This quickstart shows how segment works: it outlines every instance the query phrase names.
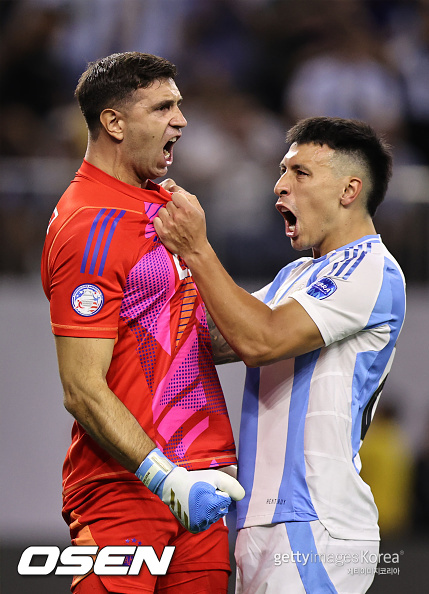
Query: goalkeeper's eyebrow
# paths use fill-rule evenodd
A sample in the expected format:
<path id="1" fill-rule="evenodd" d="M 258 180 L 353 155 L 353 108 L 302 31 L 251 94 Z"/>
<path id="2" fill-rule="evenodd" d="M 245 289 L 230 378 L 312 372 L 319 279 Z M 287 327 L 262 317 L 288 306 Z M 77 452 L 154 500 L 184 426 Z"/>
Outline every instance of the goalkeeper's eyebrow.
<path id="1" fill-rule="evenodd" d="M 181 106 L 183 99 L 181 96 L 180 97 L 177 101 L 172 99 L 170 99 L 162 100 L 152 106 L 152 111 L 167 109 L 170 109 L 176 106 L 179 107 Z"/>

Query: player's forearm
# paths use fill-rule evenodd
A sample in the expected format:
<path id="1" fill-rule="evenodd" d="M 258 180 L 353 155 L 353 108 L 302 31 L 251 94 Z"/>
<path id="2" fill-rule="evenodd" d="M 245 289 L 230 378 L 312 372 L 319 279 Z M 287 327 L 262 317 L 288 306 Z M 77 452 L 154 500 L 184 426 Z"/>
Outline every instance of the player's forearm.
<path id="1" fill-rule="evenodd" d="M 225 339 L 214 322 L 208 311 L 206 311 L 206 315 L 210 334 L 213 357 L 214 362 L 216 365 L 229 363 L 233 362 L 237 362 L 241 360 Z"/>
<path id="2" fill-rule="evenodd" d="M 93 439 L 113 457 L 127 469 L 134 472 L 146 456 L 155 446 L 131 413 L 109 388 L 106 378 L 111 362 L 115 339 L 79 338 L 55 336 L 59 370 L 64 392 L 64 403 L 66 408 Z"/>
<path id="3" fill-rule="evenodd" d="M 136 471 L 141 462 L 155 446 L 152 441 L 143 430 L 135 418 L 130 412 L 108 387 L 104 382 L 92 382 L 84 386 L 74 381 L 64 381 L 64 403 L 66 408 L 93 439 L 126 469 L 132 472 Z"/>
<path id="4" fill-rule="evenodd" d="M 270 332 L 272 320 L 272 312 L 270 308 L 258 300 L 236 284 L 223 267 L 209 243 L 199 245 L 198 250 L 190 250 L 182 255 L 190 269 L 207 308 L 217 328 L 240 359 L 250 366 L 254 366 L 271 362 L 272 344 L 272 336 Z"/>

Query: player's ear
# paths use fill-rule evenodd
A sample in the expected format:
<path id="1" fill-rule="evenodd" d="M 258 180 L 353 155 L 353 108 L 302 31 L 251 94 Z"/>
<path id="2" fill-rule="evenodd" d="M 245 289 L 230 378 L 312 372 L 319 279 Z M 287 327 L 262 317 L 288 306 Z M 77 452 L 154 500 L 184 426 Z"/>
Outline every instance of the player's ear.
<path id="1" fill-rule="evenodd" d="M 348 178 L 343 190 L 341 198 L 341 204 L 344 206 L 348 206 L 354 202 L 361 192 L 363 184 L 361 179 L 356 177 Z"/>
<path id="2" fill-rule="evenodd" d="M 100 121 L 103 127 L 109 135 L 119 141 L 123 140 L 124 132 L 124 121 L 121 112 L 110 108 L 107 108 L 102 111 L 100 115 Z"/>

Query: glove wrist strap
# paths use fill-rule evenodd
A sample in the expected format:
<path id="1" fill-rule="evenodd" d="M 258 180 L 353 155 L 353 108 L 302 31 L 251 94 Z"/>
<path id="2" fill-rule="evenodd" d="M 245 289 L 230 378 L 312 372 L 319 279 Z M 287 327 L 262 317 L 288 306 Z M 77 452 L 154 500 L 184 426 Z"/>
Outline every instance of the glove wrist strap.
<path id="1" fill-rule="evenodd" d="M 177 466 L 169 460 L 158 448 L 156 448 L 150 452 L 140 465 L 135 474 L 149 490 L 158 495 L 157 491 L 166 476 Z"/>

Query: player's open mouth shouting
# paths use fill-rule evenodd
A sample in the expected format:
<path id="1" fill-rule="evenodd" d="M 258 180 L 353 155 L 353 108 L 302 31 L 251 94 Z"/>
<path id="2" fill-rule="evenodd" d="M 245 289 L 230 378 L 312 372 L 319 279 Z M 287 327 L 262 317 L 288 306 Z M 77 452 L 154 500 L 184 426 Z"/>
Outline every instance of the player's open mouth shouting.
<path id="1" fill-rule="evenodd" d="M 182 135 L 178 134 L 177 134 L 173 137 L 164 145 L 163 152 L 165 160 L 165 163 L 167 167 L 171 166 L 173 162 L 173 153 L 174 145 L 180 137 Z"/>
<path id="2" fill-rule="evenodd" d="M 285 230 L 286 236 L 292 238 L 297 237 L 298 233 L 298 223 L 296 215 L 289 209 L 282 204 L 277 204 L 276 206 L 277 210 L 281 213 L 285 220 Z"/>

